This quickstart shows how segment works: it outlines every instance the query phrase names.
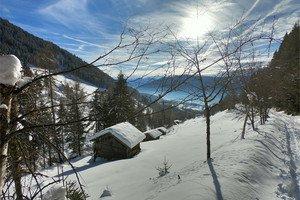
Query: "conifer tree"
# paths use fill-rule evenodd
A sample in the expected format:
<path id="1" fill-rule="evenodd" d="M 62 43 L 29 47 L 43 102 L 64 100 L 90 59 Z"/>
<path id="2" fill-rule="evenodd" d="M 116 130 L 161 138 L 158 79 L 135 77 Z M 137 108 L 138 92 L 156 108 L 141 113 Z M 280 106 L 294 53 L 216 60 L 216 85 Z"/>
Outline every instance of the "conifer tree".
<path id="1" fill-rule="evenodd" d="M 121 72 L 118 76 L 117 82 L 116 82 L 115 86 L 109 95 L 108 100 L 108 107 L 109 109 L 107 114 L 108 118 L 107 120 L 106 118 L 106 126 L 111 126 L 115 124 L 127 121 L 135 125 L 136 124 L 136 120 L 133 116 L 135 108 L 134 105 L 133 99 L 130 95 L 129 88 L 128 90 L 126 79 L 125 79 L 123 74 Z"/>
<path id="2" fill-rule="evenodd" d="M 57 143 L 56 143 L 62 154 L 63 153 L 64 155 L 65 149 L 65 136 L 67 132 L 68 129 L 67 126 L 62 125 L 60 126 L 59 126 L 57 130 L 58 132 L 57 141 L 58 139 Z M 57 122 L 59 124 L 64 124 L 68 122 L 68 114 L 67 109 L 65 105 L 64 100 L 62 97 L 59 102 L 59 108 L 57 114 L 58 119 Z M 62 162 L 64 160 L 61 158 L 60 162 Z"/>
<path id="3" fill-rule="evenodd" d="M 80 86 L 79 82 L 76 82 L 74 86 L 75 87 L 69 88 L 71 87 L 67 87 L 67 91 L 66 95 L 67 99 L 69 102 L 70 106 L 68 106 L 68 122 L 70 122 L 66 127 L 67 130 L 66 141 L 74 156 L 81 156 L 83 152 L 83 147 L 85 139 L 84 133 L 85 133 L 86 124 L 84 123 L 82 119 L 84 116 L 85 111 L 85 107 L 82 103 L 85 99 L 85 95 L 81 87 Z"/>
<path id="4" fill-rule="evenodd" d="M 271 75 L 269 83 L 272 85 L 273 99 L 277 107 L 279 107 L 291 113 L 300 113 L 300 75 L 299 71 L 300 55 L 300 29 L 299 24 L 295 24 L 291 32 L 285 35 L 282 43 L 279 48 L 278 52 L 275 52 L 271 62 L 269 66 Z"/>
<path id="5" fill-rule="evenodd" d="M 89 116 L 90 114 L 90 120 L 95 122 L 95 131 L 99 131 L 106 127 L 105 122 L 105 117 L 106 119 L 105 113 L 109 113 L 106 111 L 105 110 L 107 105 L 106 101 L 108 100 L 107 97 L 107 92 L 101 92 L 100 90 L 96 90 L 94 94 L 93 99 L 92 101 Z"/>
<path id="6" fill-rule="evenodd" d="M 262 117 L 262 124 L 265 120 L 266 114 L 264 114 L 267 108 L 272 107 L 276 107 L 286 111 L 289 113 L 295 114 L 300 113 L 300 75 L 299 71 L 300 55 L 300 35 L 299 24 L 295 24 L 292 31 L 284 36 L 283 40 L 278 50 L 274 54 L 272 59 L 268 67 L 259 70 L 253 75 L 248 83 L 248 87 L 259 96 L 257 103 L 259 111 Z"/>

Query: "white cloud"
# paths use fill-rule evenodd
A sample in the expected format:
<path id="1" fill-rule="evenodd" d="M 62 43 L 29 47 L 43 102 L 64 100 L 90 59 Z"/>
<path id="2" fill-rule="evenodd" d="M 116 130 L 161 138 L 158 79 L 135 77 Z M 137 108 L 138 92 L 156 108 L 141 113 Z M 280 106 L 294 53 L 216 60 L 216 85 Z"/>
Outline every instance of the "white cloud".
<path id="1" fill-rule="evenodd" d="M 67 39 L 75 41 L 89 46 L 92 46 L 100 48 L 107 48 L 107 46 L 101 45 L 95 43 L 89 42 L 84 40 L 69 36 L 65 35 L 63 35 L 61 36 Z"/>
<path id="2" fill-rule="evenodd" d="M 116 1 L 110 0 L 115 10 L 111 15 L 118 15 L 116 11 L 126 13 L 132 26 L 141 26 L 150 24 L 159 28 L 163 25 L 170 25 L 178 36 L 183 40 L 187 38 L 192 39 L 205 40 L 206 34 L 212 31 L 223 33 L 229 25 L 234 23 L 243 16 L 246 20 L 249 29 L 258 24 L 263 25 L 266 30 L 271 27 L 273 16 L 278 16 L 277 24 L 279 28 L 275 33 L 277 37 L 282 37 L 284 33 L 289 30 L 299 17 L 300 7 L 296 0 L 222 0 L 218 1 L 212 0 L 197 1 L 189 0 L 183 2 L 178 0 L 172 1 L 146 0 L 137 0 L 139 1 L 125 0 Z M 91 0 L 60 0 L 39 10 L 43 15 L 53 19 L 58 23 L 60 23 L 72 30 L 81 32 L 82 35 L 75 34 L 71 36 L 68 34 L 62 34 L 65 39 L 71 40 L 79 43 L 78 48 L 72 48 L 72 51 L 86 60 L 91 61 L 108 48 L 113 45 L 116 40 L 116 33 L 112 34 L 107 32 L 107 28 L 110 24 L 101 20 L 98 15 L 93 14 L 89 7 Z M 119 66 L 103 69 L 108 73 L 115 76 L 121 70 L 130 74 L 130 67 Z M 89 39 L 88 34 L 84 34 L 84 29 L 94 36 L 96 32 L 102 38 L 109 38 L 106 44 L 95 42 Z M 153 68 L 165 60 L 164 55 L 159 55 L 150 63 Z M 216 58 L 216 54 L 208 52 L 214 52 L 215 46 L 210 45 L 206 56 L 210 59 Z M 105 16 L 113 20 L 118 20 L 123 21 L 127 20 L 123 16 Z M 137 73 L 144 74 L 149 68 L 145 67 L 141 67 Z M 219 68 L 212 68 L 205 73 L 214 73 Z M 164 72 L 161 70 L 155 70 L 152 74 L 157 75 Z M 183 69 L 179 67 L 175 70 L 180 73 Z M 263 55 L 258 59 L 270 59 Z M 84 53 L 87 47 L 94 48 Z M 258 21 L 250 21 L 256 19 L 260 17 Z M 243 30 L 244 35 L 248 30 Z M 83 40 L 83 36 L 88 36 Z M 125 55 L 117 55 L 121 57 Z M 155 3 L 159 4 L 153 6 Z"/>
<path id="3" fill-rule="evenodd" d="M 45 7 L 41 8 L 38 12 L 43 15 L 47 17 L 51 20 L 55 20 L 58 24 L 59 23 L 63 25 L 69 29 L 74 31 L 81 32 L 85 31 L 87 32 L 100 34 L 104 37 L 106 34 L 104 25 L 101 22 L 101 20 L 97 19 L 93 14 L 88 8 L 89 0 L 58 0 L 58 1 Z"/>

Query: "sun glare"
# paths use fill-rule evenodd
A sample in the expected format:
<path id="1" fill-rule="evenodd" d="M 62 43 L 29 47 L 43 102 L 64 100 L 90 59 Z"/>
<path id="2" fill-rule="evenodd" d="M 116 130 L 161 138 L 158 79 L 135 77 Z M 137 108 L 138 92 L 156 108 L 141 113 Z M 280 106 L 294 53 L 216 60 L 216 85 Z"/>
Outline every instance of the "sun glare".
<path id="1" fill-rule="evenodd" d="M 214 20 L 212 15 L 208 12 L 198 12 L 198 14 L 196 9 L 195 9 L 187 11 L 188 15 L 182 19 L 182 23 L 179 34 L 181 38 L 182 37 L 192 39 L 199 39 L 212 30 L 214 24 Z"/>

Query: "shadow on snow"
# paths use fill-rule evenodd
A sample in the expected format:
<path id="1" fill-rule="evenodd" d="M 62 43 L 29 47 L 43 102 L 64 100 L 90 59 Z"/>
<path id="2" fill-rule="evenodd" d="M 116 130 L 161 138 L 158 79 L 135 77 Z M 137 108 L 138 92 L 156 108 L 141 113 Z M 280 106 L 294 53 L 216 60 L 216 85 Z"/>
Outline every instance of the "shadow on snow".
<path id="1" fill-rule="evenodd" d="M 215 172 L 213 164 L 211 159 L 210 158 L 207 162 L 212 176 L 214 185 L 215 186 L 216 196 L 217 200 L 223 200 L 223 198 L 221 190 L 221 186 L 218 180 L 218 178 L 216 172 Z"/>

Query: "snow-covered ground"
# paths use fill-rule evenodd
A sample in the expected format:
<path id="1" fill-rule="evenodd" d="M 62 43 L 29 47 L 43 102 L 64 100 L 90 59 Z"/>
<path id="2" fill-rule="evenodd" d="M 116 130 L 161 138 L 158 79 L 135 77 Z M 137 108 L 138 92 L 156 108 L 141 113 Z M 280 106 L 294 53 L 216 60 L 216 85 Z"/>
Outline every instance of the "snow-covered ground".
<path id="1" fill-rule="evenodd" d="M 91 199 L 100 199 L 101 191 L 108 187 L 112 192 L 112 197 L 106 197 L 101 199 L 128 200 L 159 199 L 163 200 L 236 199 L 259 199 L 263 200 L 286 199 L 299 199 L 299 179 L 300 157 L 299 153 L 300 131 L 300 118 L 286 115 L 284 113 L 272 111 L 268 122 L 264 125 L 257 125 L 257 131 L 253 131 L 248 127 L 245 140 L 240 140 L 240 135 L 243 119 L 239 117 L 232 111 L 224 111 L 212 116 L 212 162 L 206 162 L 205 125 L 204 118 L 196 118 L 175 126 L 168 134 L 155 141 L 141 143 L 141 153 L 134 158 L 108 162 L 99 161 L 94 164 L 90 155 L 73 162 Z M 161 165 L 165 156 L 171 165 L 169 174 L 159 178 L 156 167 Z M 67 164 L 64 168 L 64 175 L 71 179 L 75 179 L 74 173 Z M 58 171 L 54 168 L 41 172 L 54 177 Z"/>

